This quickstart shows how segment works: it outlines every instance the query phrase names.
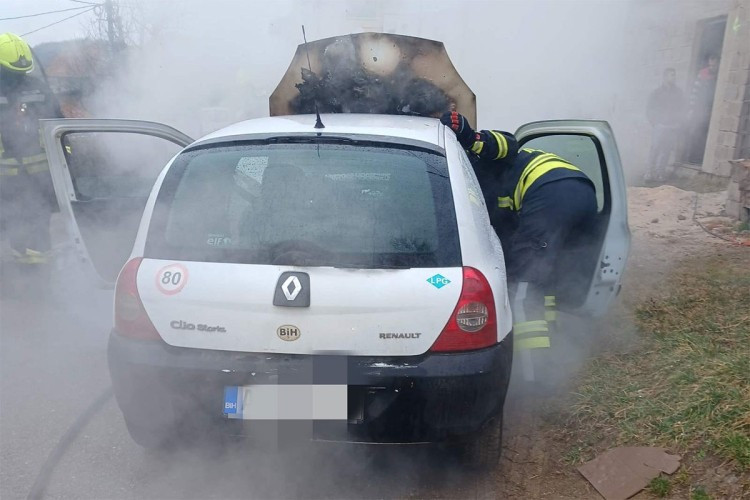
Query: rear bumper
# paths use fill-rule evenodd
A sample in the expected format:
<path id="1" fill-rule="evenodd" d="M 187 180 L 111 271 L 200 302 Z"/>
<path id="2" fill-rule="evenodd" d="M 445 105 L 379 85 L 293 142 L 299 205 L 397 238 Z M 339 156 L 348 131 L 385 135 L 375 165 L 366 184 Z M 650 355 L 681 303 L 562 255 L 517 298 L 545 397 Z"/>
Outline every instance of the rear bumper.
<path id="1" fill-rule="evenodd" d="M 336 354 L 315 356 L 257 354 L 177 348 L 161 342 L 131 340 L 112 332 L 109 340 L 108 357 L 115 396 L 128 424 L 160 433 L 167 433 L 184 425 L 194 428 L 217 428 L 230 433 L 247 434 L 260 427 L 259 422 L 230 420 L 223 415 L 224 387 L 258 384 L 346 384 L 348 389 L 349 422 L 311 422 L 314 438 L 369 442 L 411 442 L 442 441 L 469 435 L 481 429 L 485 423 L 501 413 L 509 380 L 512 355 L 512 335 L 493 347 L 471 352 L 452 354 L 428 354 L 410 357 L 365 357 Z"/>

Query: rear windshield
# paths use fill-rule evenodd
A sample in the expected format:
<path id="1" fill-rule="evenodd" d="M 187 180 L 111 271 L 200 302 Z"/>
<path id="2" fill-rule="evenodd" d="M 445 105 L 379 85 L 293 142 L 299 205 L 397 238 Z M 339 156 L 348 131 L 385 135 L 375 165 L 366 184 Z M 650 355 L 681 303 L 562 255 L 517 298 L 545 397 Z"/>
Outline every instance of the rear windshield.
<path id="1" fill-rule="evenodd" d="M 247 144 L 205 148 L 186 152 L 179 156 L 168 173 L 158 196 L 146 246 L 146 257 L 162 259 L 258 264 L 374 268 L 427 267 L 453 267 L 461 265 L 458 235 L 445 156 L 414 147 L 374 144 L 286 143 L 282 144 Z"/>

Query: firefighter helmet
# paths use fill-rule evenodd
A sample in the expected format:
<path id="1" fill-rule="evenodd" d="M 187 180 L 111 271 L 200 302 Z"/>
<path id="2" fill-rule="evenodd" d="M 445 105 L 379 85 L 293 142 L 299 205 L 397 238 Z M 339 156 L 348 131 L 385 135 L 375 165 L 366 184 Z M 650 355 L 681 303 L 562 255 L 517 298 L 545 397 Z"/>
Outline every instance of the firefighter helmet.
<path id="1" fill-rule="evenodd" d="M 18 36 L 12 33 L 4 33 L 0 35 L 0 65 L 14 72 L 27 73 L 33 69 L 33 59 L 31 49 L 27 43 Z"/>

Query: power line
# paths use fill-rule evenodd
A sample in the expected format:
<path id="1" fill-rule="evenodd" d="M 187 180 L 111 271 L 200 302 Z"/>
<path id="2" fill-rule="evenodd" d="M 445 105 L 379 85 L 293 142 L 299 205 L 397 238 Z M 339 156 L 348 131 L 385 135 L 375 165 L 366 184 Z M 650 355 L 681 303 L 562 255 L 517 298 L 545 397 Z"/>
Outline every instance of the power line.
<path id="1" fill-rule="evenodd" d="M 69 11 L 75 10 L 79 10 L 88 8 L 88 6 L 82 6 L 78 7 L 74 7 L 70 8 L 51 11 L 19 16 L 12 17 L 0 18 L 0 21 L 14 20 L 41 16 L 51 14 Z"/>
<path id="2" fill-rule="evenodd" d="M 97 6 L 91 7 L 83 11 L 67 17 L 60 20 L 39 28 L 35 30 L 19 35 L 22 37 L 32 34 L 52 26 L 56 25 L 65 21 L 81 15 L 85 14 L 94 10 L 98 5 Z"/>

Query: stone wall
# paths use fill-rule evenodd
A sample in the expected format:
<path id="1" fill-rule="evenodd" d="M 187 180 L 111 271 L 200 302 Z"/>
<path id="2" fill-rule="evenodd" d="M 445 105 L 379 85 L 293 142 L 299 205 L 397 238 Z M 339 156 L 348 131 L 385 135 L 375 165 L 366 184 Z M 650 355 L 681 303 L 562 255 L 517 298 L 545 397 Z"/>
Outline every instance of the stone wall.
<path id="1" fill-rule="evenodd" d="M 711 123 L 702 170 L 708 173 L 726 177 L 731 175 L 732 167 L 729 160 L 738 158 L 745 141 L 750 141 L 750 130 L 747 130 L 750 104 L 750 0 L 734 0 L 728 16 L 721 62 L 717 83 L 717 90 L 712 113 Z"/>
<path id="2" fill-rule="evenodd" d="M 728 216 L 738 219 L 744 222 L 748 222 L 750 218 L 750 159 L 745 160 L 735 160 L 730 162 L 732 169 L 727 195 L 726 210 Z"/>

